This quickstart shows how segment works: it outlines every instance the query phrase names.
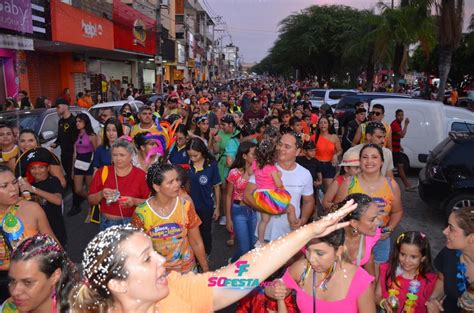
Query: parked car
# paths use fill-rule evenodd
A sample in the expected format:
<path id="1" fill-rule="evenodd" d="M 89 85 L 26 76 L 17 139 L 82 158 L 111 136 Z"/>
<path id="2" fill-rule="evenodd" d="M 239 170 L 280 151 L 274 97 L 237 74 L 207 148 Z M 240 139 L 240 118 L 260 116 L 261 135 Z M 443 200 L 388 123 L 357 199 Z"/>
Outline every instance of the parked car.
<path id="1" fill-rule="evenodd" d="M 152 94 L 146 94 L 138 96 L 135 100 L 138 101 L 140 101 L 147 105 L 151 105 L 152 104 L 158 99 L 162 99 L 163 97 L 164 96 L 154 93 Z"/>
<path id="2" fill-rule="evenodd" d="M 343 96 L 348 95 L 356 94 L 357 92 L 356 90 L 346 89 L 311 89 L 306 91 L 310 95 L 310 99 L 313 108 L 318 108 L 325 103 L 331 105 L 333 108 Z"/>
<path id="3" fill-rule="evenodd" d="M 419 172 L 419 194 L 422 200 L 430 205 L 444 210 L 448 216 L 452 210 L 460 208 L 474 206 L 474 157 L 474 127 L 471 132 L 453 132 L 444 140 L 440 143 L 427 155 L 423 155 L 420 157 L 422 161 L 426 161 L 426 166 Z"/>
<path id="4" fill-rule="evenodd" d="M 122 106 L 126 103 L 130 104 L 132 108 L 132 112 L 134 115 L 138 113 L 140 107 L 144 105 L 145 104 L 141 101 L 135 100 L 131 101 L 123 100 L 119 100 L 121 101 L 116 101 L 108 102 L 97 104 L 89 108 L 89 112 L 95 119 L 99 121 L 101 120 L 99 116 L 100 110 L 100 109 L 105 108 L 109 108 L 109 107 L 113 108 L 115 116 L 116 115 L 120 115 L 120 110 Z"/>
<path id="5" fill-rule="evenodd" d="M 384 120 L 390 124 L 395 118 L 395 113 L 397 109 L 402 109 L 406 118 L 410 120 L 407 133 L 401 141 L 401 145 L 407 158 L 404 161 L 406 167 L 421 168 L 425 165 L 419 159 L 419 154 L 427 154 L 446 138 L 451 131 L 467 131 L 474 128 L 474 113 L 463 108 L 447 106 L 440 102 L 434 101 L 415 99 L 393 98 L 386 98 L 382 99 L 375 99 L 371 102 L 382 104 L 385 108 L 385 115 Z"/>
<path id="6" fill-rule="evenodd" d="M 355 104 L 358 102 L 367 102 L 370 106 L 373 99 L 380 98 L 412 98 L 405 94 L 390 93 L 384 92 L 359 92 L 359 93 L 348 95 L 343 96 L 335 107 L 335 111 L 334 114 L 338 119 L 341 124 L 345 125 L 347 121 L 346 118 L 350 118 L 350 116 L 354 116 L 355 110 Z"/>
<path id="7" fill-rule="evenodd" d="M 49 148 L 52 143 L 56 140 L 58 131 L 58 125 L 59 117 L 55 108 L 47 109 L 43 108 L 41 109 L 23 110 L 4 112 L 0 113 L 0 123 L 18 127 L 20 129 L 32 129 L 39 135 L 40 143 L 43 147 Z M 96 134 L 100 128 L 99 122 L 85 109 L 77 106 L 71 106 L 70 110 L 73 115 L 76 115 L 80 113 L 84 113 L 88 115 L 91 120 L 92 126 Z M 59 156 L 60 152 L 59 147 L 54 150 L 55 154 Z"/>

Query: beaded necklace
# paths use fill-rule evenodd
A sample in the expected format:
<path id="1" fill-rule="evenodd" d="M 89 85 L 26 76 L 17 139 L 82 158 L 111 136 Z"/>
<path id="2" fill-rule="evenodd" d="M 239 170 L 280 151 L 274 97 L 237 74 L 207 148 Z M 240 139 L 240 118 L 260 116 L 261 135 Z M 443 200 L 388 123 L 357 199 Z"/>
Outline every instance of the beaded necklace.
<path id="1" fill-rule="evenodd" d="M 409 313 L 414 313 L 417 303 L 418 298 L 417 294 L 418 294 L 420 290 L 421 284 L 420 280 L 418 280 L 419 276 L 418 272 L 413 279 L 409 283 L 408 292 L 406 295 L 406 299 L 404 305 L 403 303 L 403 308 L 402 312 Z M 403 273 L 401 269 L 397 267 L 395 282 L 392 282 L 389 290 L 388 291 L 390 297 L 398 298 L 400 291 L 401 282 Z"/>
<path id="2" fill-rule="evenodd" d="M 469 285 L 466 275 L 466 273 L 467 269 L 465 264 L 461 262 L 461 259 L 462 253 L 460 250 L 456 250 L 456 256 L 458 257 L 457 266 L 457 272 L 456 277 L 458 280 L 457 287 L 458 291 L 462 294 L 463 293 L 467 290 L 467 286 Z"/>

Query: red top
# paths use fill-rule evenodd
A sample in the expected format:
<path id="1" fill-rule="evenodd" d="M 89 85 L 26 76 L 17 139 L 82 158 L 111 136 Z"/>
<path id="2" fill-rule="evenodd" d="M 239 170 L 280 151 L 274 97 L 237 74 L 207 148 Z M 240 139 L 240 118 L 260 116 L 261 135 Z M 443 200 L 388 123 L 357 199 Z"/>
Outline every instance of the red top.
<path id="1" fill-rule="evenodd" d="M 103 184 L 102 175 L 103 167 L 97 170 L 93 178 L 89 191 L 89 195 L 97 193 L 105 188 L 118 189 L 121 197 L 132 197 L 142 199 L 146 199 L 150 196 L 150 191 L 146 182 L 146 175 L 144 171 L 134 166 L 128 175 L 123 177 L 117 176 L 118 188 L 116 184 L 114 166 L 108 166 L 108 174 Z M 110 204 L 106 204 L 106 199 L 102 197 L 100 205 L 101 211 L 106 214 L 113 215 L 119 217 L 123 216 L 128 218 L 131 217 L 135 210 L 135 206 L 129 207 L 119 206 L 120 201 L 115 202 Z"/>
<path id="2" fill-rule="evenodd" d="M 437 277 L 436 273 L 426 273 L 427 279 L 426 281 L 422 276 L 418 278 L 421 284 L 419 292 L 416 294 L 419 298 L 416 301 L 416 305 L 414 313 L 426 313 L 426 308 L 425 304 L 429 299 L 432 293 L 436 283 Z M 401 282 L 398 295 L 399 303 L 400 304 L 397 313 L 401 313 L 406 300 L 406 296 L 408 292 L 409 285 L 411 281 L 410 279 L 406 279 L 401 276 L 397 277 Z M 380 271 L 379 280 L 382 292 L 382 297 L 386 299 L 389 297 L 388 289 L 390 289 L 390 280 L 389 283 L 389 288 L 386 287 L 385 282 L 385 278 L 389 267 L 389 263 L 385 263 L 380 265 Z"/>
<path id="3" fill-rule="evenodd" d="M 401 133 L 402 129 L 401 123 L 396 120 L 395 120 L 391 123 L 392 137 L 392 152 L 401 152 L 401 137 L 399 133 Z"/>

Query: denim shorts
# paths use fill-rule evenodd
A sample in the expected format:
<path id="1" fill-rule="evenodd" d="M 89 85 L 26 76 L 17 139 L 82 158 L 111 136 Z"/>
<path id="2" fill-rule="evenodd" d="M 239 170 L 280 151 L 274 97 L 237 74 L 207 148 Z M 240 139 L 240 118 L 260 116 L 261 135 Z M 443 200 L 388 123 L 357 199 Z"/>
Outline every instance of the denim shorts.
<path id="1" fill-rule="evenodd" d="M 105 216 L 102 214 L 101 213 L 100 226 L 100 231 L 102 231 L 112 226 L 119 225 L 125 225 L 130 223 L 131 219 L 132 218 L 114 219 L 110 219 Z"/>
<path id="2" fill-rule="evenodd" d="M 374 262 L 377 264 L 388 262 L 390 253 L 391 243 L 390 237 L 384 240 L 379 240 L 373 249 L 374 258 Z"/>

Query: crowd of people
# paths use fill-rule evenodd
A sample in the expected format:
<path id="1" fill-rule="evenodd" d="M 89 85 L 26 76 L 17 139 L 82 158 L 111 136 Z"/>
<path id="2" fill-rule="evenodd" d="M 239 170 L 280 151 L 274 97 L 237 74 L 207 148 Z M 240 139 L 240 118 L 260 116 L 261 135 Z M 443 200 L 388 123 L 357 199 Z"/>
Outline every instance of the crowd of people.
<path id="1" fill-rule="evenodd" d="M 57 139 L 52 148 L 61 147 L 60 157 L 42 146 L 34 130 L 22 129 L 17 133 L 14 125 L 0 125 L 0 145 L 3 163 L 0 167 L 0 298 L 4 303 L 0 312 L 188 312 L 210 312 L 238 302 L 236 312 L 378 312 L 469 312 L 474 310 L 474 258 L 474 208 L 465 208 L 451 213 L 445 233 L 447 245 L 433 261 L 428 236 L 416 229 L 392 236 L 403 218 L 402 191 L 415 191 L 404 173 L 402 139 L 409 130 L 409 119 L 398 109 L 391 123 L 386 121 L 384 106 L 376 103 L 356 103 L 353 113 L 338 121 L 329 105 L 313 108 L 304 83 L 268 79 L 233 81 L 217 84 L 190 84 L 168 89 L 164 95 L 133 114 L 131 106 L 125 103 L 117 117 L 112 109 L 101 110 L 102 128 L 95 132 L 88 114 L 73 115 L 69 109 L 70 101 L 63 95 L 53 103 L 59 116 Z M 80 270 L 67 256 L 68 241 L 64 218 L 79 214 L 86 207 L 87 221 L 100 224 L 100 231 L 85 249 Z M 209 255 L 213 252 L 213 229 L 217 221 L 228 230 L 227 245 L 235 251 L 225 268 L 214 271 L 209 267 Z M 68 189 L 73 193 L 72 206 L 65 208 L 63 198 Z M 393 173 L 396 168 L 403 186 L 399 185 Z M 231 283 L 212 284 L 222 278 Z M 246 286 L 242 279 L 257 283 Z"/>

